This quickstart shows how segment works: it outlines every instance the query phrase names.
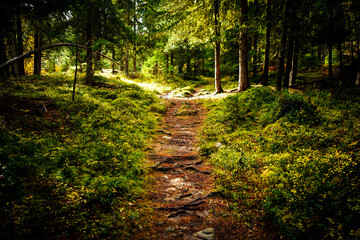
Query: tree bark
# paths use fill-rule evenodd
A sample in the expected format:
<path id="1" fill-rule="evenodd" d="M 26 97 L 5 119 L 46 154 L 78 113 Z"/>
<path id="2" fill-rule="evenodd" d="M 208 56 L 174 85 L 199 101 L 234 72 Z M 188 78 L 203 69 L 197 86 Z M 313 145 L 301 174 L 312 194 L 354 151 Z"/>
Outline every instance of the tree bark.
<path id="1" fill-rule="evenodd" d="M 284 70 L 285 50 L 286 45 L 287 27 L 287 20 L 288 2 L 292 0 L 285 0 L 283 17 L 282 24 L 282 33 L 281 46 L 279 62 L 279 67 L 277 77 L 277 81 L 276 88 L 279 92 L 281 89 L 283 76 L 284 74 Z"/>
<path id="2" fill-rule="evenodd" d="M 258 36 L 258 32 L 255 30 L 253 37 L 253 47 L 254 51 L 253 60 L 253 70 L 252 68 L 253 77 L 256 77 L 257 73 L 258 50 L 257 49 Z M 258 12 L 258 7 L 259 3 L 258 0 L 254 0 L 255 14 Z M 254 17 L 256 17 L 255 15 Z"/>
<path id="3" fill-rule="evenodd" d="M 169 55 L 167 54 L 165 54 L 166 60 L 166 66 L 165 73 L 168 74 L 169 72 Z"/>
<path id="4" fill-rule="evenodd" d="M 41 73 L 41 52 L 39 51 L 34 53 L 34 64 L 33 75 L 40 75 Z M 41 47 L 41 33 L 39 33 L 38 27 L 35 31 L 34 38 L 34 49 L 37 49 Z"/>
<path id="5" fill-rule="evenodd" d="M 133 46 L 133 72 L 135 73 L 137 71 L 136 68 L 136 41 L 135 39 Z M 134 1 L 134 22 L 133 27 L 134 27 L 133 31 L 134 29 L 134 33 L 136 36 L 136 20 L 137 22 L 136 13 L 136 1 Z"/>
<path id="6" fill-rule="evenodd" d="M 328 35 L 328 49 L 329 55 L 328 55 L 329 73 L 329 78 L 332 78 L 333 76 L 332 58 L 333 38 L 333 5 L 334 4 L 330 3 L 329 8 L 329 18 Z"/>
<path id="7" fill-rule="evenodd" d="M 17 51 L 17 55 L 22 55 L 23 53 L 23 36 L 22 27 L 21 16 L 20 7 L 19 7 L 16 14 L 16 22 L 17 28 L 16 26 L 17 34 L 17 44 L 16 49 Z M 18 75 L 21 76 L 25 75 L 24 62 L 23 60 L 20 60 L 17 65 L 18 71 Z"/>
<path id="8" fill-rule="evenodd" d="M 262 80 L 262 85 L 267 86 L 268 84 L 268 75 L 269 69 L 270 51 L 270 42 L 271 24 L 271 0 L 268 0 L 267 3 L 267 14 L 266 19 L 267 17 L 266 30 L 266 40 L 265 55 L 264 70 L 264 74 Z"/>
<path id="9" fill-rule="evenodd" d="M 1 34 L 0 37 L 0 61 L 2 62 L 6 62 L 7 60 L 6 52 L 6 48 L 3 36 Z M 1 81 L 9 77 L 9 69 L 10 68 L 6 67 L 0 70 L 0 81 Z"/>
<path id="10" fill-rule="evenodd" d="M 294 42 L 294 38 L 293 34 L 290 34 L 289 38 L 288 55 L 287 54 L 286 69 L 285 74 L 283 82 L 283 88 L 285 89 L 289 87 L 289 83 L 291 70 L 293 66 L 292 67 L 293 60 Z"/>
<path id="11" fill-rule="evenodd" d="M 86 84 L 90 85 L 94 84 L 94 80 L 93 77 L 94 73 L 93 68 L 93 60 L 92 39 L 93 35 L 92 30 L 92 6 L 89 6 L 90 10 L 89 10 L 86 22 L 86 42 L 87 46 L 86 57 L 87 68 L 86 69 Z"/>
<path id="12" fill-rule="evenodd" d="M 171 52 L 170 57 L 170 65 L 171 69 L 170 72 L 171 76 L 173 76 L 174 70 L 173 72 L 174 68 L 174 56 L 173 52 Z"/>
<path id="13" fill-rule="evenodd" d="M 240 32 L 239 53 L 239 83 L 238 90 L 240 91 L 244 91 L 249 87 L 248 70 L 248 59 L 247 38 L 247 33 L 246 29 L 242 29 Z M 246 24 L 247 20 L 247 16 L 248 10 L 247 12 L 248 5 L 247 0 L 241 0 L 240 3 L 241 12 L 239 13 L 241 14 L 240 21 L 240 26 L 244 26 Z"/>
<path id="14" fill-rule="evenodd" d="M 216 36 L 215 43 L 215 93 L 219 93 L 223 92 L 223 90 L 221 86 L 221 76 L 220 72 L 221 68 L 220 51 L 220 30 L 219 11 L 219 0 L 214 0 L 215 29 L 215 38 Z"/>
<path id="15" fill-rule="evenodd" d="M 112 49 L 111 47 L 112 54 L 112 58 L 115 59 L 115 47 L 113 43 L 112 45 Z M 112 61 L 112 74 L 115 74 L 115 65 Z"/>
<path id="16" fill-rule="evenodd" d="M 294 50 L 292 62 L 292 68 L 290 74 L 290 86 L 295 85 L 296 83 L 297 74 L 298 70 L 298 66 L 299 50 L 300 48 L 299 43 L 299 39 L 297 38 L 295 38 L 294 45 Z"/>

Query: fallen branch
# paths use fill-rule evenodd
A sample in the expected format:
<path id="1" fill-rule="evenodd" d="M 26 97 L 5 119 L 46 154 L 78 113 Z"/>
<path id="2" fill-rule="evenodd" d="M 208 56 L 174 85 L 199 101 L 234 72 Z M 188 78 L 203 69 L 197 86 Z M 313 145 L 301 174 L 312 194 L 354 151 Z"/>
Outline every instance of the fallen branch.
<path id="1" fill-rule="evenodd" d="M 78 47 L 80 48 L 87 49 L 87 47 L 83 45 L 76 44 L 70 43 L 57 43 L 55 44 L 49 45 L 36 49 L 33 50 L 16 57 L 11 59 L 8 61 L 0 65 L 0 68 L 3 68 L 10 65 L 15 63 L 22 59 L 26 58 L 37 52 L 40 52 L 49 49 L 57 47 L 67 46 L 70 47 Z M 94 51 L 93 52 L 99 55 L 100 55 L 118 65 L 120 65 L 121 64 L 117 62 L 103 54 L 97 51 L 92 50 Z"/>

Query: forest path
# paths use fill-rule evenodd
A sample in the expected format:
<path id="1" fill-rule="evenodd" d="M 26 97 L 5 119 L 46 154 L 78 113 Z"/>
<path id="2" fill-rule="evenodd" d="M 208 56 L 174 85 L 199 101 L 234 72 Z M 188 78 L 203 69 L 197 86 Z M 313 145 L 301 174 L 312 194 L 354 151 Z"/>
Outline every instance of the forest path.
<path id="1" fill-rule="evenodd" d="M 191 99 L 182 99 L 166 98 L 170 105 L 166 113 L 162 127 L 157 138 L 153 143 L 148 156 L 151 166 L 151 188 L 147 197 L 146 204 L 154 210 L 151 226 L 140 232 L 134 239 L 223 239 L 239 239 L 240 223 L 234 220 L 230 215 L 228 203 L 214 189 L 214 179 L 211 166 L 200 157 L 197 147 L 197 135 L 202 124 L 206 118 L 206 110 L 201 103 Z"/>

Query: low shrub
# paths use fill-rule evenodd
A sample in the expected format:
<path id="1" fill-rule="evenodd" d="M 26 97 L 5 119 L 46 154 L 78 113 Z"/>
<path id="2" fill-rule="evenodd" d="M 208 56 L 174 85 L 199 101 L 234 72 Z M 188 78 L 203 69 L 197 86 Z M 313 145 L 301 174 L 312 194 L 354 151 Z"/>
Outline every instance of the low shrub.
<path id="1" fill-rule="evenodd" d="M 350 90 L 334 94 L 328 91 L 316 91 L 299 93 L 275 92 L 266 87 L 254 88 L 209 105 L 209 115 L 202 129 L 200 149 L 204 155 L 208 155 L 218 177 L 218 187 L 224 194 L 238 202 L 236 210 L 243 215 L 248 213 L 250 209 L 257 208 L 256 217 L 262 212 L 262 216 L 278 227 L 281 235 L 289 239 L 359 239 L 360 226 L 359 222 L 360 210 L 360 178 L 359 156 L 360 138 L 360 98 Z"/>

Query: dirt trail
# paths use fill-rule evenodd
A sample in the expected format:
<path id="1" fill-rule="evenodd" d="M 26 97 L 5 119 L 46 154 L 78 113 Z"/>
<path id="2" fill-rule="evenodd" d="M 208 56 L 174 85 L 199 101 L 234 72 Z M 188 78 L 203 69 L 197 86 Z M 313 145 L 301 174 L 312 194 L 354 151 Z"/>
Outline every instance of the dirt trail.
<path id="1" fill-rule="evenodd" d="M 206 117 L 206 111 L 202 105 L 193 100 L 187 99 L 167 99 L 171 105 L 166 114 L 164 123 L 158 137 L 154 143 L 148 158 L 151 163 L 152 174 L 154 179 L 153 188 L 148 197 L 148 204 L 155 210 L 154 217 L 156 223 L 149 229 L 145 230 L 134 239 L 239 239 L 239 232 L 242 232 L 238 222 L 231 218 L 228 209 L 228 204 L 214 189 L 214 181 L 211 167 L 204 160 L 200 158 L 197 148 L 197 136 L 199 129 Z"/>

